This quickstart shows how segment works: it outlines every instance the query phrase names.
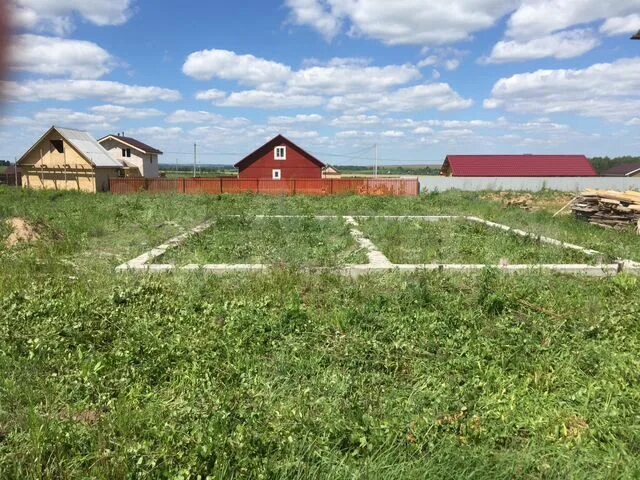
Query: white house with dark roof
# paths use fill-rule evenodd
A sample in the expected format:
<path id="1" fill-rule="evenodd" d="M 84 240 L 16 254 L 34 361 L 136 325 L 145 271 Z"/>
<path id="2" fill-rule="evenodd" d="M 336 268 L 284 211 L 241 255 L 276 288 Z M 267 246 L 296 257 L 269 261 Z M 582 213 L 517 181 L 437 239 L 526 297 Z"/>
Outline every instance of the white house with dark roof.
<path id="1" fill-rule="evenodd" d="M 128 137 L 123 134 L 116 134 L 114 135 L 108 135 L 98 140 L 101 146 L 108 151 L 111 157 L 129 167 L 138 169 L 141 177 L 148 178 L 154 178 L 159 176 L 159 162 L 158 158 L 163 152 L 140 141 L 131 137 Z"/>

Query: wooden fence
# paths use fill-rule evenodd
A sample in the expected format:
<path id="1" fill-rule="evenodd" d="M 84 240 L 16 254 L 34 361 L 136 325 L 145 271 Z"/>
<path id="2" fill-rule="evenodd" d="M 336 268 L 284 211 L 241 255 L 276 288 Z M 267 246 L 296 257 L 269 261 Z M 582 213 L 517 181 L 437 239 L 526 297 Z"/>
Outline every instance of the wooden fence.
<path id="1" fill-rule="evenodd" d="M 182 178 L 174 179 L 156 178 L 152 179 L 138 178 L 110 178 L 110 191 L 115 194 L 130 194 L 145 191 L 154 193 L 173 192 L 188 194 L 221 194 L 226 193 L 235 194 L 252 192 L 259 194 L 288 195 L 332 195 L 341 194 L 405 196 L 417 196 L 420 190 L 418 179 L 386 179 L 364 178 L 336 179 L 299 179 L 281 180 L 259 179 L 242 179 L 227 177 L 212 177 L 208 178 Z"/>
<path id="2" fill-rule="evenodd" d="M 4 184 L 10 186 L 22 186 L 22 173 L 0 173 L 0 185 Z"/>

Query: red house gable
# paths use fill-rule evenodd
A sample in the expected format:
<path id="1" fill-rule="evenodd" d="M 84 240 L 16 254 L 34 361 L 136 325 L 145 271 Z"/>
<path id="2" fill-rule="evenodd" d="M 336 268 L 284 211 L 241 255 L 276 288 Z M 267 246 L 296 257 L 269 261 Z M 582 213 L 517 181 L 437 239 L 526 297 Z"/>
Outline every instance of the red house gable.
<path id="1" fill-rule="evenodd" d="M 271 179 L 322 178 L 322 170 L 325 164 L 283 136 L 279 135 L 234 165 L 239 171 L 239 178 L 264 179 Z"/>
<path id="2" fill-rule="evenodd" d="M 585 155 L 450 155 L 446 157 L 440 174 L 461 177 L 587 177 L 598 176 L 595 170 Z"/>

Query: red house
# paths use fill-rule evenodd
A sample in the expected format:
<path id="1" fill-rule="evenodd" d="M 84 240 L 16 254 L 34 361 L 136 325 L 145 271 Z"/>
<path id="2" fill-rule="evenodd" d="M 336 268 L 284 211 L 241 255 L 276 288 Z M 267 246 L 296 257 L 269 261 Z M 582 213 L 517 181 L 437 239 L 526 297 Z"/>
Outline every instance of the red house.
<path id="1" fill-rule="evenodd" d="M 582 155 L 450 155 L 446 158 L 439 175 L 461 177 L 591 177 L 598 175 L 586 156 Z"/>
<path id="2" fill-rule="evenodd" d="M 279 135 L 234 165 L 239 171 L 239 178 L 244 179 L 273 179 L 273 180 L 307 178 L 321 179 L 325 164 L 283 136 Z"/>

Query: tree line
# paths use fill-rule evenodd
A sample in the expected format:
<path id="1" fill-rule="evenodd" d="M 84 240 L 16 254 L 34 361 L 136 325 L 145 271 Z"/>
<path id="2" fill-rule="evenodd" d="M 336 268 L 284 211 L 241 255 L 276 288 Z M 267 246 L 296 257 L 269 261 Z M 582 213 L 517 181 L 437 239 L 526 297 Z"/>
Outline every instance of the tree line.
<path id="1" fill-rule="evenodd" d="M 635 156 L 610 157 L 607 156 L 603 157 L 594 157 L 590 159 L 591 163 L 599 175 L 610 169 L 618 165 L 625 164 L 640 164 L 640 157 Z"/>

